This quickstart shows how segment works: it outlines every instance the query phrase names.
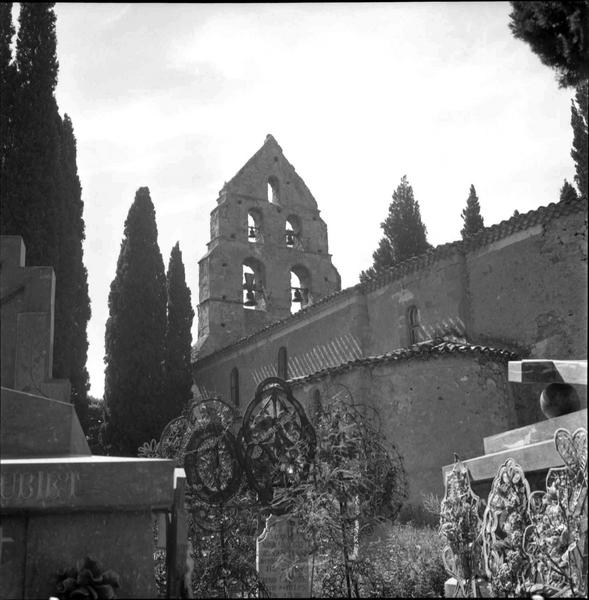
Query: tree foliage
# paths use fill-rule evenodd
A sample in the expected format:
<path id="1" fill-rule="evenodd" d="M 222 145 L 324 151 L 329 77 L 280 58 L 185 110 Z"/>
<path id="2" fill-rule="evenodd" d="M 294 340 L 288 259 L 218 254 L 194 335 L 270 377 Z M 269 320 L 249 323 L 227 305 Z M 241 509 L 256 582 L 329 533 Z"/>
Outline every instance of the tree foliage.
<path id="1" fill-rule="evenodd" d="M 576 86 L 589 77 L 589 39 L 587 35 L 587 25 L 589 17 L 589 0 L 561 1 L 519 1 L 511 1 L 512 9 L 509 26 L 514 36 L 529 44 L 533 51 L 544 64 L 556 70 L 558 83 L 562 87 Z"/>
<path id="2" fill-rule="evenodd" d="M 573 131 L 573 142 L 571 151 L 571 155 L 575 164 L 575 182 L 581 197 L 588 198 L 588 185 L 589 153 L 588 149 L 589 137 L 589 112 L 588 108 L 589 100 L 589 81 L 586 80 L 577 86 L 575 97 L 571 107 L 571 124 Z"/>
<path id="3" fill-rule="evenodd" d="M 378 248 L 373 254 L 373 266 L 360 274 L 360 280 L 365 281 L 381 273 L 392 266 L 407 259 L 423 253 L 431 247 L 426 238 L 427 233 L 426 228 L 421 219 L 419 203 L 415 200 L 412 187 L 408 182 L 407 177 L 403 176 L 399 185 L 393 194 L 393 200 L 389 206 L 387 218 L 380 224 L 385 236 L 380 240 Z"/>
<path id="4" fill-rule="evenodd" d="M 562 187 L 560 191 L 560 201 L 565 201 L 577 200 L 578 196 L 576 189 L 565 179 Z"/>
<path id="5" fill-rule="evenodd" d="M 186 283 L 184 265 L 182 261 L 182 253 L 177 242 L 171 252 L 167 274 L 167 313 L 165 369 L 166 383 L 166 390 L 165 409 L 169 420 L 179 415 L 186 403 L 191 397 L 192 378 L 191 369 L 191 350 L 192 340 L 191 329 L 194 315 L 194 311 L 191 304 L 191 293 Z"/>
<path id="6" fill-rule="evenodd" d="M 480 211 L 480 206 L 474 185 L 471 184 L 469 196 L 466 205 L 461 214 L 464 224 L 461 233 L 463 239 L 467 239 L 475 234 L 484 228 L 484 223 Z"/>
<path id="7" fill-rule="evenodd" d="M 109 316 L 106 326 L 105 349 L 105 381 L 106 443 L 112 451 L 118 454 L 133 456 L 141 444 L 154 438 L 158 440 L 167 417 L 162 407 L 162 396 L 164 389 L 165 332 L 166 326 L 166 281 L 163 261 L 158 245 L 155 212 L 148 188 L 144 187 L 138 190 L 125 222 L 124 233 L 117 265 L 116 275 L 111 285 L 109 297 Z"/>

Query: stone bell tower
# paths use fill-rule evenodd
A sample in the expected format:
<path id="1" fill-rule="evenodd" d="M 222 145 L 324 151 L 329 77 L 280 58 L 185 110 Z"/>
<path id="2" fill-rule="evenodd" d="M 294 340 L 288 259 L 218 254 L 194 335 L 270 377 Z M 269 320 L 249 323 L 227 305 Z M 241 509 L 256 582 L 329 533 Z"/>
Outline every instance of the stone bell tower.
<path id="1" fill-rule="evenodd" d="M 340 289 L 340 277 L 332 262 L 328 249 L 327 226 L 320 217 L 316 201 L 305 184 L 285 157 L 273 136 L 267 135 L 263 145 L 222 189 L 210 219 L 210 240 L 207 253 L 199 262 L 198 349 L 200 357 L 209 354 L 272 323 L 290 316 L 296 309 L 303 308 Z"/>

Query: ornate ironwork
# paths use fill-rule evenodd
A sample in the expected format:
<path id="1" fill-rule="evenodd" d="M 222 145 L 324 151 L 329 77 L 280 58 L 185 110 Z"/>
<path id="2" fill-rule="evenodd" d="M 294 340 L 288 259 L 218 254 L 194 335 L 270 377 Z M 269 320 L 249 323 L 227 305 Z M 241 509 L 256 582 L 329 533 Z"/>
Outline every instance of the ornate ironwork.
<path id="1" fill-rule="evenodd" d="M 442 553 L 444 565 L 449 574 L 455 578 L 461 595 L 465 597 L 477 597 L 476 578 L 481 572 L 482 549 L 481 542 L 481 529 L 482 521 L 480 514 L 482 507 L 482 500 L 472 491 L 469 472 L 462 462 L 456 458 L 452 470 L 446 474 L 445 485 L 445 494 L 441 503 L 439 532 L 445 543 Z"/>
<path id="2" fill-rule="evenodd" d="M 483 551 L 485 571 L 490 580 L 495 594 L 502 595 L 522 595 L 529 570 L 529 562 L 522 545 L 525 530 L 529 523 L 528 507 L 530 495 L 530 488 L 522 468 L 510 457 L 499 469 L 493 481 L 486 508 L 483 517 Z"/>
<path id="3" fill-rule="evenodd" d="M 302 406 L 294 397 L 289 386 L 280 378 L 268 378 L 258 386 L 254 399 L 246 409 L 240 434 L 243 466 L 250 486 L 255 489 L 262 504 L 269 505 L 272 500 L 274 487 L 287 487 L 294 482 L 306 478 L 315 452 L 316 440 L 315 432 Z M 275 506 L 273 512 L 281 509 Z"/>
<path id="4" fill-rule="evenodd" d="M 568 430 L 560 429 L 555 432 L 554 439 L 556 448 L 565 463 L 565 467 L 549 469 L 546 479 L 546 492 L 536 491 L 531 494 L 529 506 L 530 525 L 525 530 L 523 546 L 531 561 L 535 576 L 540 583 L 543 595 L 586 595 L 587 585 L 587 430 L 582 428 L 577 430 L 571 435 Z"/>

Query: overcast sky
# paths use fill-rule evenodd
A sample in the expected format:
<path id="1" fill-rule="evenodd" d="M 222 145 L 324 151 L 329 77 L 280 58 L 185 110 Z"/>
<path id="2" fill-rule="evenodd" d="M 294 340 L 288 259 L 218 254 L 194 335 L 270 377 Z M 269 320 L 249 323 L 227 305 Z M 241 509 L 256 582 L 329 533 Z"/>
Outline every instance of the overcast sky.
<path id="1" fill-rule="evenodd" d="M 156 210 L 160 249 L 167 269 L 171 247 L 179 240 L 194 305 L 198 303 L 198 259 L 205 253 L 209 232 L 209 216 L 221 188 L 272 133 L 314 195 L 328 227 L 330 251 L 345 288 L 358 282 L 359 271 L 369 266 L 393 192 L 405 173 L 419 202 L 429 241 L 435 245 L 459 239 L 464 207 L 471 182 L 476 188 L 486 226 L 556 200 L 564 178 L 572 182 L 570 91 L 558 89 L 552 70 L 542 65 L 526 44 L 513 38 L 508 27 L 509 3 L 430 3 L 326 4 L 56 4 L 59 76 L 57 94 L 60 111 L 71 115 L 78 143 L 78 168 L 83 190 L 86 230 L 85 263 L 88 268 L 92 315 L 88 330 L 91 395 L 102 397 L 104 382 L 104 337 L 109 287 L 114 275 L 126 216 L 138 187 L 149 186 Z M 196 342 L 196 317 L 192 333 Z"/>

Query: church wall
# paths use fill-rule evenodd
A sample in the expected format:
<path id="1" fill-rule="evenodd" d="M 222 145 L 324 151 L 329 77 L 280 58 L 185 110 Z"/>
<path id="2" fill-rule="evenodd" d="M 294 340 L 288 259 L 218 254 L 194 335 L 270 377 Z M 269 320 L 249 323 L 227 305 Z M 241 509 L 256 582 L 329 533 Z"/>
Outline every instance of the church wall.
<path id="1" fill-rule="evenodd" d="M 341 300 L 327 302 L 323 307 L 315 307 L 311 313 L 276 327 L 272 327 L 255 335 L 251 340 L 234 346 L 197 363 L 194 379 L 202 395 L 220 394 L 225 400 L 230 400 L 230 372 L 235 366 L 240 372 L 240 404 L 243 409 L 253 397 L 258 384 L 267 377 L 277 375 L 277 360 L 279 348 L 284 346 L 288 352 L 289 377 L 301 376 L 360 357 L 362 353 L 361 343 L 362 328 L 365 324 L 364 295 L 353 289 L 348 293 L 342 294 Z"/>
<path id="2" fill-rule="evenodd" d="M 411 305 L 418 308 L 421 327 L 420 340 L 430 339 L 435 332 L 443 331 L 447 332 L 451 327 L 463 331 L 465 326 L 464 285 L 464 262 L 462 257 L 458 254 L 449 258 L 440 260 L 420 270 L 409 274 L 387 285 L 367 293 L 367 309 L 369 321 L 369 333 L 366 343 L 366 355 L 375 355 L 410 345 L 408 314 Z"/>
<path id="3" fill-rule="evenodd" d="M 586 359 L 587 303 L 587 275 L 586 216 L 581 212 L 576 212 L 518 232 L 497 241 L 467 255 L 472 324 L 471 339 L 476 340 L 490 340 L 495 345 L 523 347 L 530 352 L 530 357 L 561 359 Z"/>
<path id="4" fill-rule="evenodd" d="M 483 438 L 514 427 L 516 423 L 515 407 L 507 377 L 506 364 L 481 355 L 461 354 L 430 355 L 429 359 L 420 358 L 383 362 L 370 368 L 361 366 L 333 375 L 312 377 L 312 381 L 294 384 L 293 390 L 296 398 L 303 403 L 309 414 L 313 414 L 312 393 L 319 389 L 323 403 L 329 396 L 329 391 L 344 386 L 350 390 L 356 403 L 369 403 L 379 414 L 382 431 L 390 442 L 394 443 L 403 458 L 409 485 L 408 505 L 421 505 L 422 494 L 433 493 L 443 497 L 442 465 L 452 463 L 454 451 L 463 459 L 479 456 L 483 453 Z"/>

